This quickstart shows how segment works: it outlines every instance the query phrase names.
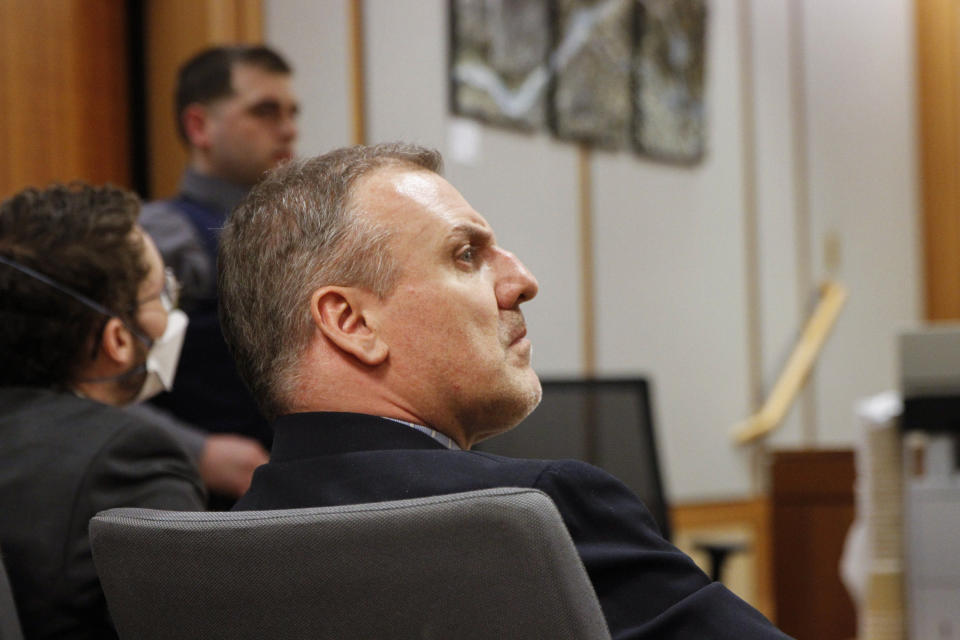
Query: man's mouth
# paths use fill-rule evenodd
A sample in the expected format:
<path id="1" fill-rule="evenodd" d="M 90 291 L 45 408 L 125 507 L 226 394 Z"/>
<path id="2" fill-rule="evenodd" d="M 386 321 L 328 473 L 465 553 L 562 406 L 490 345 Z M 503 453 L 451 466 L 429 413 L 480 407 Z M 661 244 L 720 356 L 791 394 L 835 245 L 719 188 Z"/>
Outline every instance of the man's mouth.
<path id="1" fill-rule="evenodd" d="M 525 326 L 522 326 L 518 332 L 516 332 L 513 338 L 510 343 L 510 347 L 516 344 L 526 337 L 527 333 L 527 330 Z"/>

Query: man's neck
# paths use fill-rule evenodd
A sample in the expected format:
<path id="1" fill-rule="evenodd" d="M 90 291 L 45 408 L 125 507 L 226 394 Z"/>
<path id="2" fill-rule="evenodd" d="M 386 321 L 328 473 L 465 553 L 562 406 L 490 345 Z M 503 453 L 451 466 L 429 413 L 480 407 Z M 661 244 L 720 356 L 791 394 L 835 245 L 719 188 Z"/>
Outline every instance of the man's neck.
<path id="1" fill-rule="evenodd" d="M 248 191 L 253 184 L 247 184 L 219 171 L 208 161 L 198 156 L 193 156 L 187 166 L 187 170 L 198 176 L 208 179 L 230 184 Z"/>
<path id="2" fill-rule="evenodd" d="M 205 174 L 190 164 L 181 177 L 178 191 L 180 195 L 190 200 L 207 205 L 213 208 L 227 212 L 231 211 L 249 191 L 249 187 L 211 174 Z"/>
<path id="3" fill-rule="evenodd" d="M 129 395 L 129 392 L 121 393 L 116 384 L 105 382 L 78 382 L 73 385 L 71 389 L 76 395 L 105 404 L 113 406 L 124 406 L 126 398 L 121 395 Z"/>

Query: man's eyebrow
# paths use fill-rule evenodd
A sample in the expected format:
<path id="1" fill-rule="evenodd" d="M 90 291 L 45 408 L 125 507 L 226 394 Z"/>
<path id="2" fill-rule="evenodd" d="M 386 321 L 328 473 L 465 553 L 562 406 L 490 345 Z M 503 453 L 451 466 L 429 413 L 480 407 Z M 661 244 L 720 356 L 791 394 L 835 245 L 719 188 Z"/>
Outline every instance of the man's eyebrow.
<path id="1" fill-rule="evenodd" d="M 278 99 L 271 97 L 264 97 L 248 105 L 246 109 L 255 110 L 265 108 L 275 109 L 279 110 L 284 108 L 285 105 Z M 294 102 L 289 105 L 293 113 L 298 113 L 300 109 L 300 106 L 298 102 Z"/>
<path id="2" fill-rule="evenodd" d="M 473 244 L 492 244 L 495 242 L 492 230 L 473 223 L 459 223 L 452 228 L 450 232 L 450 236 L 456 238 L 467 238 Z"/>

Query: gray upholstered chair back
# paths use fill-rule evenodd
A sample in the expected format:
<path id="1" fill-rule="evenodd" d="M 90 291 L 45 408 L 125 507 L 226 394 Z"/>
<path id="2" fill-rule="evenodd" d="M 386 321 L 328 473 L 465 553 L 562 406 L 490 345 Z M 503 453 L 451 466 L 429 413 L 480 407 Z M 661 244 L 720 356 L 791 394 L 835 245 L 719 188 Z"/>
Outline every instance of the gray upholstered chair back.
<path id="1" fill-rule="evenodd" d="M 23 637 L 15 604 L 12 592 L 2 559 L 2 551 L 0 551 L 0 640 L 22 640 Z"/>
<path id="2" fill-rule="evenodd" d="M 118 508 L 100 513 L 91 521 L 90 534 L 94 558 L 114 622 L 122 639 L 226 638 L 430 638 L 443 639 L 518 638 L 583 639 L 610 638 L 595 593 L 553 502 L 538 490 L 507 488 L 401 501 L 346 506 L 260 512 L 192 513 Z"/>

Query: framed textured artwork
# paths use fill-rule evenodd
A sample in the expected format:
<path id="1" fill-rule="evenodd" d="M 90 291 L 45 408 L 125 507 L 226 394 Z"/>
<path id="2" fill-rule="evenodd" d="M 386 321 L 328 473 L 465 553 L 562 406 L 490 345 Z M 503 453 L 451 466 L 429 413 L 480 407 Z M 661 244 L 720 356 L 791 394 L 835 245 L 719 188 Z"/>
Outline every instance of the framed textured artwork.
<path id="1" fill-rule="evenodd" d="M 637 151 L 655 158 L 682 163 L 694 163 L 704 157 L 706 130 L 704 90 L 707 9 L 706 0 L 638 0 L 636 18 L 636 43 L 633 62 L 634 109 L 633 140 Z"/>
<path id="2" fill-rule="evenodd" d="M 588 142 L 607 148 L 622 148 L 630 145 L 632 115 L 630 62 L 633 49 L 633 22 L 634 0 L 555 0 L 554 25 L 555 48 L 552 58 L 552 66 L 555 74 L 551 92 L 551 122 L 554 133 L 558 138 Z"/>
<path id="3" fill-rule="evenodd" d="M 547 95 L 550 77 L 549 56 L 551 47 L 550 0 L 449 0 L 450 30 L 450 104 L 453 113 L 495 124 L 534 130 L 545 125 L 547 114 Z"/>

